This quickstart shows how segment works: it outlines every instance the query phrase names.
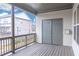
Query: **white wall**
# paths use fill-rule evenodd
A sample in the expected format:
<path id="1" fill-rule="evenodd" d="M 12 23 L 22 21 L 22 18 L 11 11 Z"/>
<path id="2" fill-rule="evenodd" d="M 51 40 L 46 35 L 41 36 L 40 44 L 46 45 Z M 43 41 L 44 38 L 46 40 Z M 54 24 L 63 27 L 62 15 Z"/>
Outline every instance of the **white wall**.
<path id="1" fill-rule="evenodd" d="M 63 18 L 63 45 L 70 46 L 72 45 L 72 35 L 69 35 L 65 33 L 65 29 L 71 29 L 72 31 L 72 9 L 67 9 L 69 10 L 64 10 L 51 12 L 46 13 L 38 14 L 36 18 L 36 28 L 37 38 L 37 42 L 42 43 L 42 20 L 49 19 Z"/>
<path id="2" fill-rule="evenodd" d="M 75 56 L 79 56 L 79 46 L 75 40 L 74 39 L 74 32 L 72 36 L 72 46 L 74 53 Z M 73 9 L 73 13 L 72 11 L 73 15 L 72 13 L 73 16 L 75 11 L 77 8 L 78 4 L 74 4 Z M 73 22 L 72 25 L 74 25 L 74 16 L 72 18 Z M 72 27 L 73 33 L 74 31 L 73 29 L 75 28 Z"/>

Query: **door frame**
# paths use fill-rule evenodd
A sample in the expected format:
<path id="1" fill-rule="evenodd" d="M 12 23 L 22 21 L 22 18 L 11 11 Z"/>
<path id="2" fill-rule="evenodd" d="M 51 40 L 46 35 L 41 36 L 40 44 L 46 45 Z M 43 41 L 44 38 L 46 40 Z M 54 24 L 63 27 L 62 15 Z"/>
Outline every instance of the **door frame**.
<path id="1" fill-rule="evenodd" d="M 42 20 L 42 28 L 41 26 L 42 30 L 42 34 L 41 32 L 42 38 L 42 44 L 44 44 L 43 41 L 43 21 L 46 21 L 55 19 L 58 20 L 56 19 L 61 19 L 62 21 L 62 46 L 63 44 L 63 18 L 54 18 L 50 19 L 46 19 Z M 52 41 L 53 43 L 52 36 L 52 32 L 51 33 L 51 45 L 53 45 L 53 44 Z M 52 30 L 52 28 L 50 29 Z M 52 24 L 51 25 L 52 27 Z"/>

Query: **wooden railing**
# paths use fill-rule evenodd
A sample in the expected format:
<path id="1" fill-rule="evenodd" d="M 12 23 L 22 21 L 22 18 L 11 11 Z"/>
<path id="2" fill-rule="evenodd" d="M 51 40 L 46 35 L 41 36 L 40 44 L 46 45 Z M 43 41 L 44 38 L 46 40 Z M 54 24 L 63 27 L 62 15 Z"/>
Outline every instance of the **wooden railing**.
<path id="1" fill-rule="evenodd" d="M 0 38 L 0 54 L 1 56 L 7 54 L 11 52 L 13 53 L 13 52 L 17 53 L 15 52 L 16 50 L 28 45 L 29 44 L 30 44 L 36 41 L 36 33 L 32 33 L 30 34 L 21 35 L 17 36 L 14 36 L 14 39 L 13 38 L 11 37 Z M 13 39 L 14 41 L 13 43 Z"/>

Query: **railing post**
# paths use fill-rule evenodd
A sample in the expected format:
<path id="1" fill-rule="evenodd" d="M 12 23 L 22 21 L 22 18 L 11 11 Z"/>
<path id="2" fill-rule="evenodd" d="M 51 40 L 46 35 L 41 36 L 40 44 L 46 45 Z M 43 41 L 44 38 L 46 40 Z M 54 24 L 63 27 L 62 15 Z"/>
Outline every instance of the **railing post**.
<path id="1" fill-rule="evenodd" d="M 15 26 L 14 15 L 14 5 L 12 3 L 12 53 L 15 53 L 15 35 L 14 37 L 15 33 Z"/>
<path id="2" fill-rule="evenodd" d="M 36 33 L 34 33 L 34 40 L 35 38 L 34 42 L 36 42 Z"/>
<path id="3" fill-rule="evenodd" d="M 27 34 L 26 36 L 26 48 L 27 46 Z"/>

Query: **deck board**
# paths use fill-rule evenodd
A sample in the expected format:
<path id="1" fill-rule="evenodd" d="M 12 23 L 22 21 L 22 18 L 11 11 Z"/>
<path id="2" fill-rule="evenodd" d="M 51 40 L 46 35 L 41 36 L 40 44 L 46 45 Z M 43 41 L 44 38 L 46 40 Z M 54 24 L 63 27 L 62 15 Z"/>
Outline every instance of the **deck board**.
<path id="1" fill-rule="evenodd" d="M 71 47 L 63 46 L 58 46 L 45 44 L 40 44 L 36 43 L 34 44 L 29 46 L 21 50 L 16 52 L 17 53 L 10 55 L 13 56 L 74 56 L 73 51 Z"/>

